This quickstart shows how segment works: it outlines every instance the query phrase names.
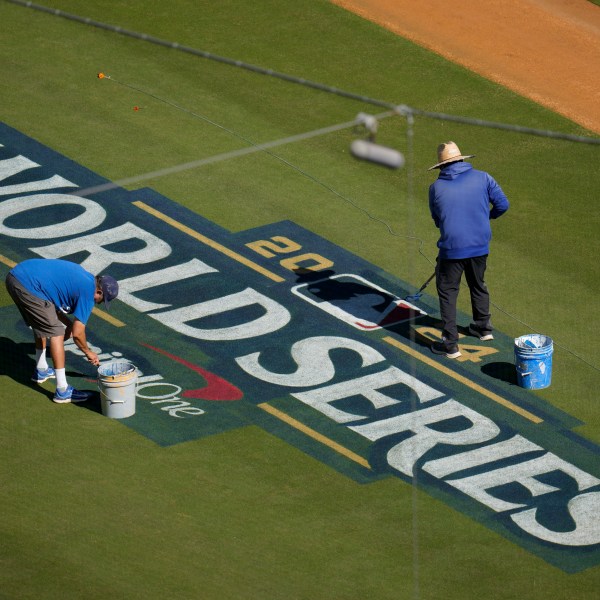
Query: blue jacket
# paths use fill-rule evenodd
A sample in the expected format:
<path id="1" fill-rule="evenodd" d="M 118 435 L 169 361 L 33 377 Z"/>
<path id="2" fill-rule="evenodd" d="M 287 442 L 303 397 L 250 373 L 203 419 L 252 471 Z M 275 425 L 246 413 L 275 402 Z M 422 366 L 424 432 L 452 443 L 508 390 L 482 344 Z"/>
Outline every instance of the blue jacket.
<path id="1" fill-rule="evenodd" d="M 509 209 L 509 203 L 499 184 L 486 172 L 473 169 L 472 164 L 465 162 L 455 162 L 441 169 L 438 179 L 429 187 L 429 205 L 432 217 L 441 234 L 437 245 L 439 249 L 439 257 L 443 259 L 459 259 L 487 255 L 489 251 L 489 243 L 492 237 L 490 219 L 496 219 Z"/>

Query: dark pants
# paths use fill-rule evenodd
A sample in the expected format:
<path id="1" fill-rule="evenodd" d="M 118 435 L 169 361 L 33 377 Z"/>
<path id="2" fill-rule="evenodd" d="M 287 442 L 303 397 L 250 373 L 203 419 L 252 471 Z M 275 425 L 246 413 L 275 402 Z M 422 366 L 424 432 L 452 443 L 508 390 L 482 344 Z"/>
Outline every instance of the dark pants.
<path id="1" fill-rule="evenodd" d="M 473 323 L 478 330 L 490 334 L 492 330 L 489 308 L 490 304 L 488 291 L 484 279 L 487 260 L 487 255 L 477 257 L 461 259 L 438 259 L 436 270 L 436 284 L 439 300 L 442 325 L 442 336 L 447 346 L 456 344 L 458 340 L 458 333 L 456 319 L 456 308 L 461 279 L 464 271 L 470 293 Z"/>

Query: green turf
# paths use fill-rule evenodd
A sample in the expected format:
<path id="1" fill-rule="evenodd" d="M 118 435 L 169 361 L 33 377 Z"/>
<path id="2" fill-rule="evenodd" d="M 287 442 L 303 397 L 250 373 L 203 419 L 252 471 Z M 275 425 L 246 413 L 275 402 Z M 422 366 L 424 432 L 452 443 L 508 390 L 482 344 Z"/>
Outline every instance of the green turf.
<path id="1" fill-rule="evenodd" d="M 395 479 L 361 486 L 255 427 L 165 449 L 154 445 L 123 426 L 84 409 L 52 405 L 44 396 L 13 381 L 8 360 L 2 373 L 0 455 L 0 598 L 292 598 L 297 599 L 428 598 L 596 598 L 600 568 L 569 576 L 431 497 Z M 530 331 L 513 317 L 556 339 L 553 385 L 538 395 L 586 423 L 577 432 L 600 443 L 597 394 L 598 372 L 572 353 L 598 366 L 600 353 L 597 343 L 599 218 L 593 204 L 599 185 L 598 148 L 417 117 L 410 167 L 397 173 L 353 161 L 348 152 L 351 130 L 273 150 L 296 169 L 268 155 L 258 154 L 143 183 L 229 229 L 240 230 L 288 218 L 418 286 L 432 270 L 409 235 L 423 239 L 426 256 L 434 259 L 436 235 L 425 202 L 438 142 L 453 138 L 465 152 L 477 154 L 474 164 L 494 174 L 512 201 L 511 211 L 495 224 L 489 278 L 493 301 L 509 314 L 495 310 L 495 326 L 513 336 Z M 3 41 L 0 52 L 4 73 L 0 119 L 112 181 L 246 146 L 240 137 L 259 143 L 353 119 L 359 111 L 378 112 L 374 107 L 152 45 L 0 2 Z M 56 8 L 391 102 L 423 109 L 576 134 L 588 133 L 567 120 L 321 0 L 128 2 L 51 0 Z M 399 117 L 381 122 L 379 141 L 406 150 L 406 122 Z M 348 199 L 391 224 L 396 236 L 352 206 Z M 98 80 L 97 72 L 108 73 L 114 80 Z M 213 126 L 201 115 L 238 135 Z"/>

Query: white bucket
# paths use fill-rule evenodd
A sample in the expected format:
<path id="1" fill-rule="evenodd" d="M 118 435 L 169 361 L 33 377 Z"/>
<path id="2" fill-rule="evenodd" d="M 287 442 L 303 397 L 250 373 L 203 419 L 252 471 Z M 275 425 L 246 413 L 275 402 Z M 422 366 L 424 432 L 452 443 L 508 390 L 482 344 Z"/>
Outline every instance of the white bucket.
<path id="1" fill-rule="evenodd" d="M 102 364 L 98 369 L 98 385 L 100 392 L 102 414 L 107 417 L 119 419 L 129 417 L 135 414 L 136 387 L 138 375 L 136 367 L 130 361 L 120 360 Z"/>

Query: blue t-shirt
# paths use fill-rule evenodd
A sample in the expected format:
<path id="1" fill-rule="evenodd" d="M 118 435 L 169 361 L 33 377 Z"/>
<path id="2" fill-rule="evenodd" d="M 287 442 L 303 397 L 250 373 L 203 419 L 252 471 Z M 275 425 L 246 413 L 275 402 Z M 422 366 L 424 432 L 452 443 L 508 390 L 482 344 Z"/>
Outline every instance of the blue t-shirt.
<path id="1" fill-rule="evenodd" d="M 85 325 L 94 305 L 94 296 L 96 288 L 95 277 L 76 263 L 58 259 L 29 259 L 15 266 L 10 273 L 32 294 L 39 298 L 52 302 L 62 313 L 71 314 Z"/>

